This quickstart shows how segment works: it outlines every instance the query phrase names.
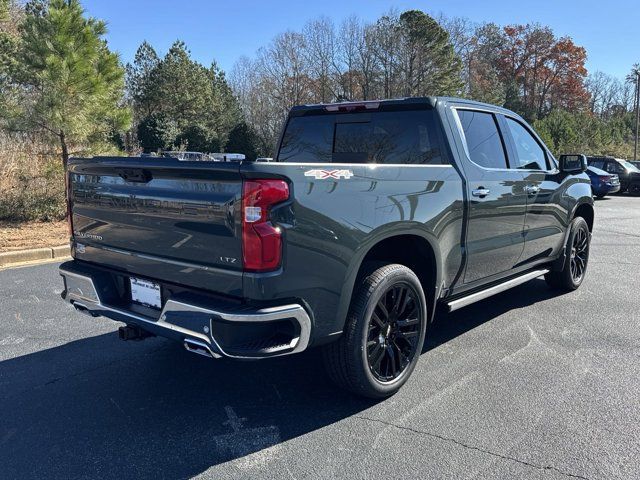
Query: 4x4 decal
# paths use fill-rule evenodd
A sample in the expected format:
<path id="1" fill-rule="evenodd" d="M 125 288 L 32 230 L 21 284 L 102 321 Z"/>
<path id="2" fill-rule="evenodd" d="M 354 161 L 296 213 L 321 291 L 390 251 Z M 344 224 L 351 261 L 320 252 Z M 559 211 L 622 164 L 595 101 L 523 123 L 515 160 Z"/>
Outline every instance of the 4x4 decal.
<path id="1" fill-rule="evenodd" d="M 324 179 L 339 179 L 341 178 L 348 179 L 354 176 L 353 172 L 347 169 L 337 170 L 333 170 L 313 169 L 305 172 L 304 175 L 308 177 L 313 177 L 319 180 Z"/>

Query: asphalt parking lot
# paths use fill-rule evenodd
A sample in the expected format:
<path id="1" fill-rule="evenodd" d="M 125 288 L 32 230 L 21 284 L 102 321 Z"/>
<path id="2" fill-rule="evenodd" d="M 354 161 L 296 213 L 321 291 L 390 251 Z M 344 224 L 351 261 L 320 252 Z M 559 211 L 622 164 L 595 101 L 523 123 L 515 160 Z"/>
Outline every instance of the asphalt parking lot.
<path id="1" fill-rule="evenodd" d="M 113 321 L 85 317 L 60 300 L 61 283 L 55 263 L 0 271 L 0 478 L 191 478 L 546 478 L 631 479 L 640 477 L 640 198 L 615 197 L 596 202 L 596 222 L 588 276 L 580 291 L 562 295 L 551 292 L 541 278 L 450 315 L 441 315 L 428 332 L 427 346 L 409 384 L 393 397 L 381 402 L 363 401 L 338 391 L 328 383 L 315 352 L 261 362 L 213 361 L 184 352 L 181 346 L 154 337 L 143 342 L 120 342 Z"/>

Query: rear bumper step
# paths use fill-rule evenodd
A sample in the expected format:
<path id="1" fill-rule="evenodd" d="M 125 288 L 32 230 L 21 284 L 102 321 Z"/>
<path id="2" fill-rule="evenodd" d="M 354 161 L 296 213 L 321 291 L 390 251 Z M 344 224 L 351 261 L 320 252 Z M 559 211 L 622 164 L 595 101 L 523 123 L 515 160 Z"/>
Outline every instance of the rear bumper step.
<path id="1" fill-rule="evenodd" d="M 108 286 L 99 275 L 93 276 L 85 272 L 79 273 L 66 268 L 60 268 L 60 274 L 64 278 L 65 288 L 61 296 L 80 312 L 93 316 L 102 316 L 134 326 L 152 334 L 176 340 L 183 344 L 186 350 L 212 358 L 228 357 L 242 359 L 254 359 L 298 353 L 306 349 L 309 343 L 311 330 L 311 320 L 305 309 L 300 304 L 291 304 L 274 307 L 252 309 L 245 307 L 233 309 L 221 308 L 207 304 L 198 304 L 179 298 L 169 298 L 156 319 L 128 309 L 115 306 L 102 300 L 109 297 Z M 229 342 L 229 338 L 238 338 L 234 330 L 247 332 L 240 336 L 241 340 Z"/>

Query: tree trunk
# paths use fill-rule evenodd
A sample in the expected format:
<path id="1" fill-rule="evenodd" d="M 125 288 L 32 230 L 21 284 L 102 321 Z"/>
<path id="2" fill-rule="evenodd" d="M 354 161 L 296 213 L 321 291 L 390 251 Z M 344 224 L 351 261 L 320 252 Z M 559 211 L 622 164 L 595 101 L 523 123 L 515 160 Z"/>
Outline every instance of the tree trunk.
<path id="1" fill-rule="evenodd" d="M 62 158 L 64 171 L 66 172 L 69 157 L 68 148 L 66 141 L 66 137 L 64 131 L 61 130 L 59 134 L 60 141 L 62 150 Z"/>

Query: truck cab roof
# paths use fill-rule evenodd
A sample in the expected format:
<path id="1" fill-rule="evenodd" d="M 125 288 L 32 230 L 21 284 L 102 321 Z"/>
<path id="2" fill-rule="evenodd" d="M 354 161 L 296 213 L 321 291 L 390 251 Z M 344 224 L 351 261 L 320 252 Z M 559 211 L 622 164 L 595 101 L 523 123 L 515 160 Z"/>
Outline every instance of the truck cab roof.
<path id="1" fill-rule="evenodd" d="M 470 107 L 474 107 L 519 117 L 518 115 L 504 108 L 493 105 L 467 99 L 457 97 L 435 96 L 428 96 L 426 97 L 408 97 L 378 100 L 351 101 L 328 103 L 310 104 L 294 106 L 290 111 L 290 116 L 302 116 L 306 114 L 315 114 L 325 112 L 345 112 L 375 110 L 401 110 L 405 108 L 410 109 L 422 107 L 430 109 L 435 108 L 440 103 L 451 103 L 464 104 Z"/>

